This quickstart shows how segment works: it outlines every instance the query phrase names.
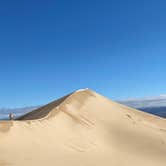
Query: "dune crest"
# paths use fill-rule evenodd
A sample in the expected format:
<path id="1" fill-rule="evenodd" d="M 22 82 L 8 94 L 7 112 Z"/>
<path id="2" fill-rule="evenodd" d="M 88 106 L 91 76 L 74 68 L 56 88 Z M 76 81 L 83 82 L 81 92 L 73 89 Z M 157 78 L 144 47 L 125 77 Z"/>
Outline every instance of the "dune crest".
<path id="1" fill-rule="evenodd" d="M 131 166 L 165 166 L 166 160 L 166 120 L 162 118 L 130 108 L 114 102 L 100 95 L 93 91 L 87 89 L 79 90 L 31 112 L 19 118 L 15 121 L 0 121 L 0 166 L 12 165 L 13 166 L 37 166 L 35 165 L 43 166 L 47 165 L 52 166 L 79 166 Z"/>

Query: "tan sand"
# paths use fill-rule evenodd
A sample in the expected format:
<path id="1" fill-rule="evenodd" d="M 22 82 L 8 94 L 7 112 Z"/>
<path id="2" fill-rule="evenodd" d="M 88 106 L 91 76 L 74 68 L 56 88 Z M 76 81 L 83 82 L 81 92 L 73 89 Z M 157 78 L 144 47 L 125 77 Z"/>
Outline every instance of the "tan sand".
<path id="1" fill-rule="evenodd" d="M 112 101 L 90 90 L 82 90 L 71 94 L 57 101 L 51 103 L 28 114 L 20 118 L 16 121 L 0 121 L 0 166 L 166 166 L 166 120 L 119 104 Z"/>

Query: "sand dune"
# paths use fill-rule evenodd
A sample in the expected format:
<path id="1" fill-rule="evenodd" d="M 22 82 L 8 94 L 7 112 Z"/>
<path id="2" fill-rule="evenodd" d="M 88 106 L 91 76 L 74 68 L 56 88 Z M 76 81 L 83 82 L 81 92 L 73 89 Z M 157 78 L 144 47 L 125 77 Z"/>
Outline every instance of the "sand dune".
<path id="1" fill-rule="evenodd" d="M 15 121 L 0 121 L 0 166 L 72 166 L 166 166 L 166 120 L 119 104 L 112 101 L 90 90 L 81 90 L 68 95 L 60 99 L 21 117 Z"/>

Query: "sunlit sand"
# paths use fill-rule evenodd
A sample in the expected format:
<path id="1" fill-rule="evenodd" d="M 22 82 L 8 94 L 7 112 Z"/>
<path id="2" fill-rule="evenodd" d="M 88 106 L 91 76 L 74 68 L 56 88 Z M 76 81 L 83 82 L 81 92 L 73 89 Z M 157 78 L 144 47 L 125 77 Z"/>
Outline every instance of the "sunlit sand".
<path id="1" fill-rule="evenodd" d="M 159 117 L 136 110 L 116 103 L 90 90 L 86 89 L 77 91 L 47 105 L 31 112 L 14 121 L 0 121 L 0 166 L 166 166 L 166 120 Z"/>

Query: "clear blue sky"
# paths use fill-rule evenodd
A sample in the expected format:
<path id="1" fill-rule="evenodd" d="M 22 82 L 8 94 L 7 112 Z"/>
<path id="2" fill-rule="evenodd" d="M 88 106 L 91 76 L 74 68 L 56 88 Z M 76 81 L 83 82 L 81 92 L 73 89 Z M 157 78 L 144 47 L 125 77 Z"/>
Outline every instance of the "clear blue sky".
<path id="1" fill-rule="evenodd" d="M 6 0 L 0 2 L 0 107 L 16 107 L 30 105 L 36 105 L 46 103 L 79 88 L 84 88 L 88 87 L 100 93 L 113 99 L 121 99 L 133 97 L 151 96 L 166 93 L 166 0 L 98 0 L 94 1 L 88 0 L 54 0 Z"/>

